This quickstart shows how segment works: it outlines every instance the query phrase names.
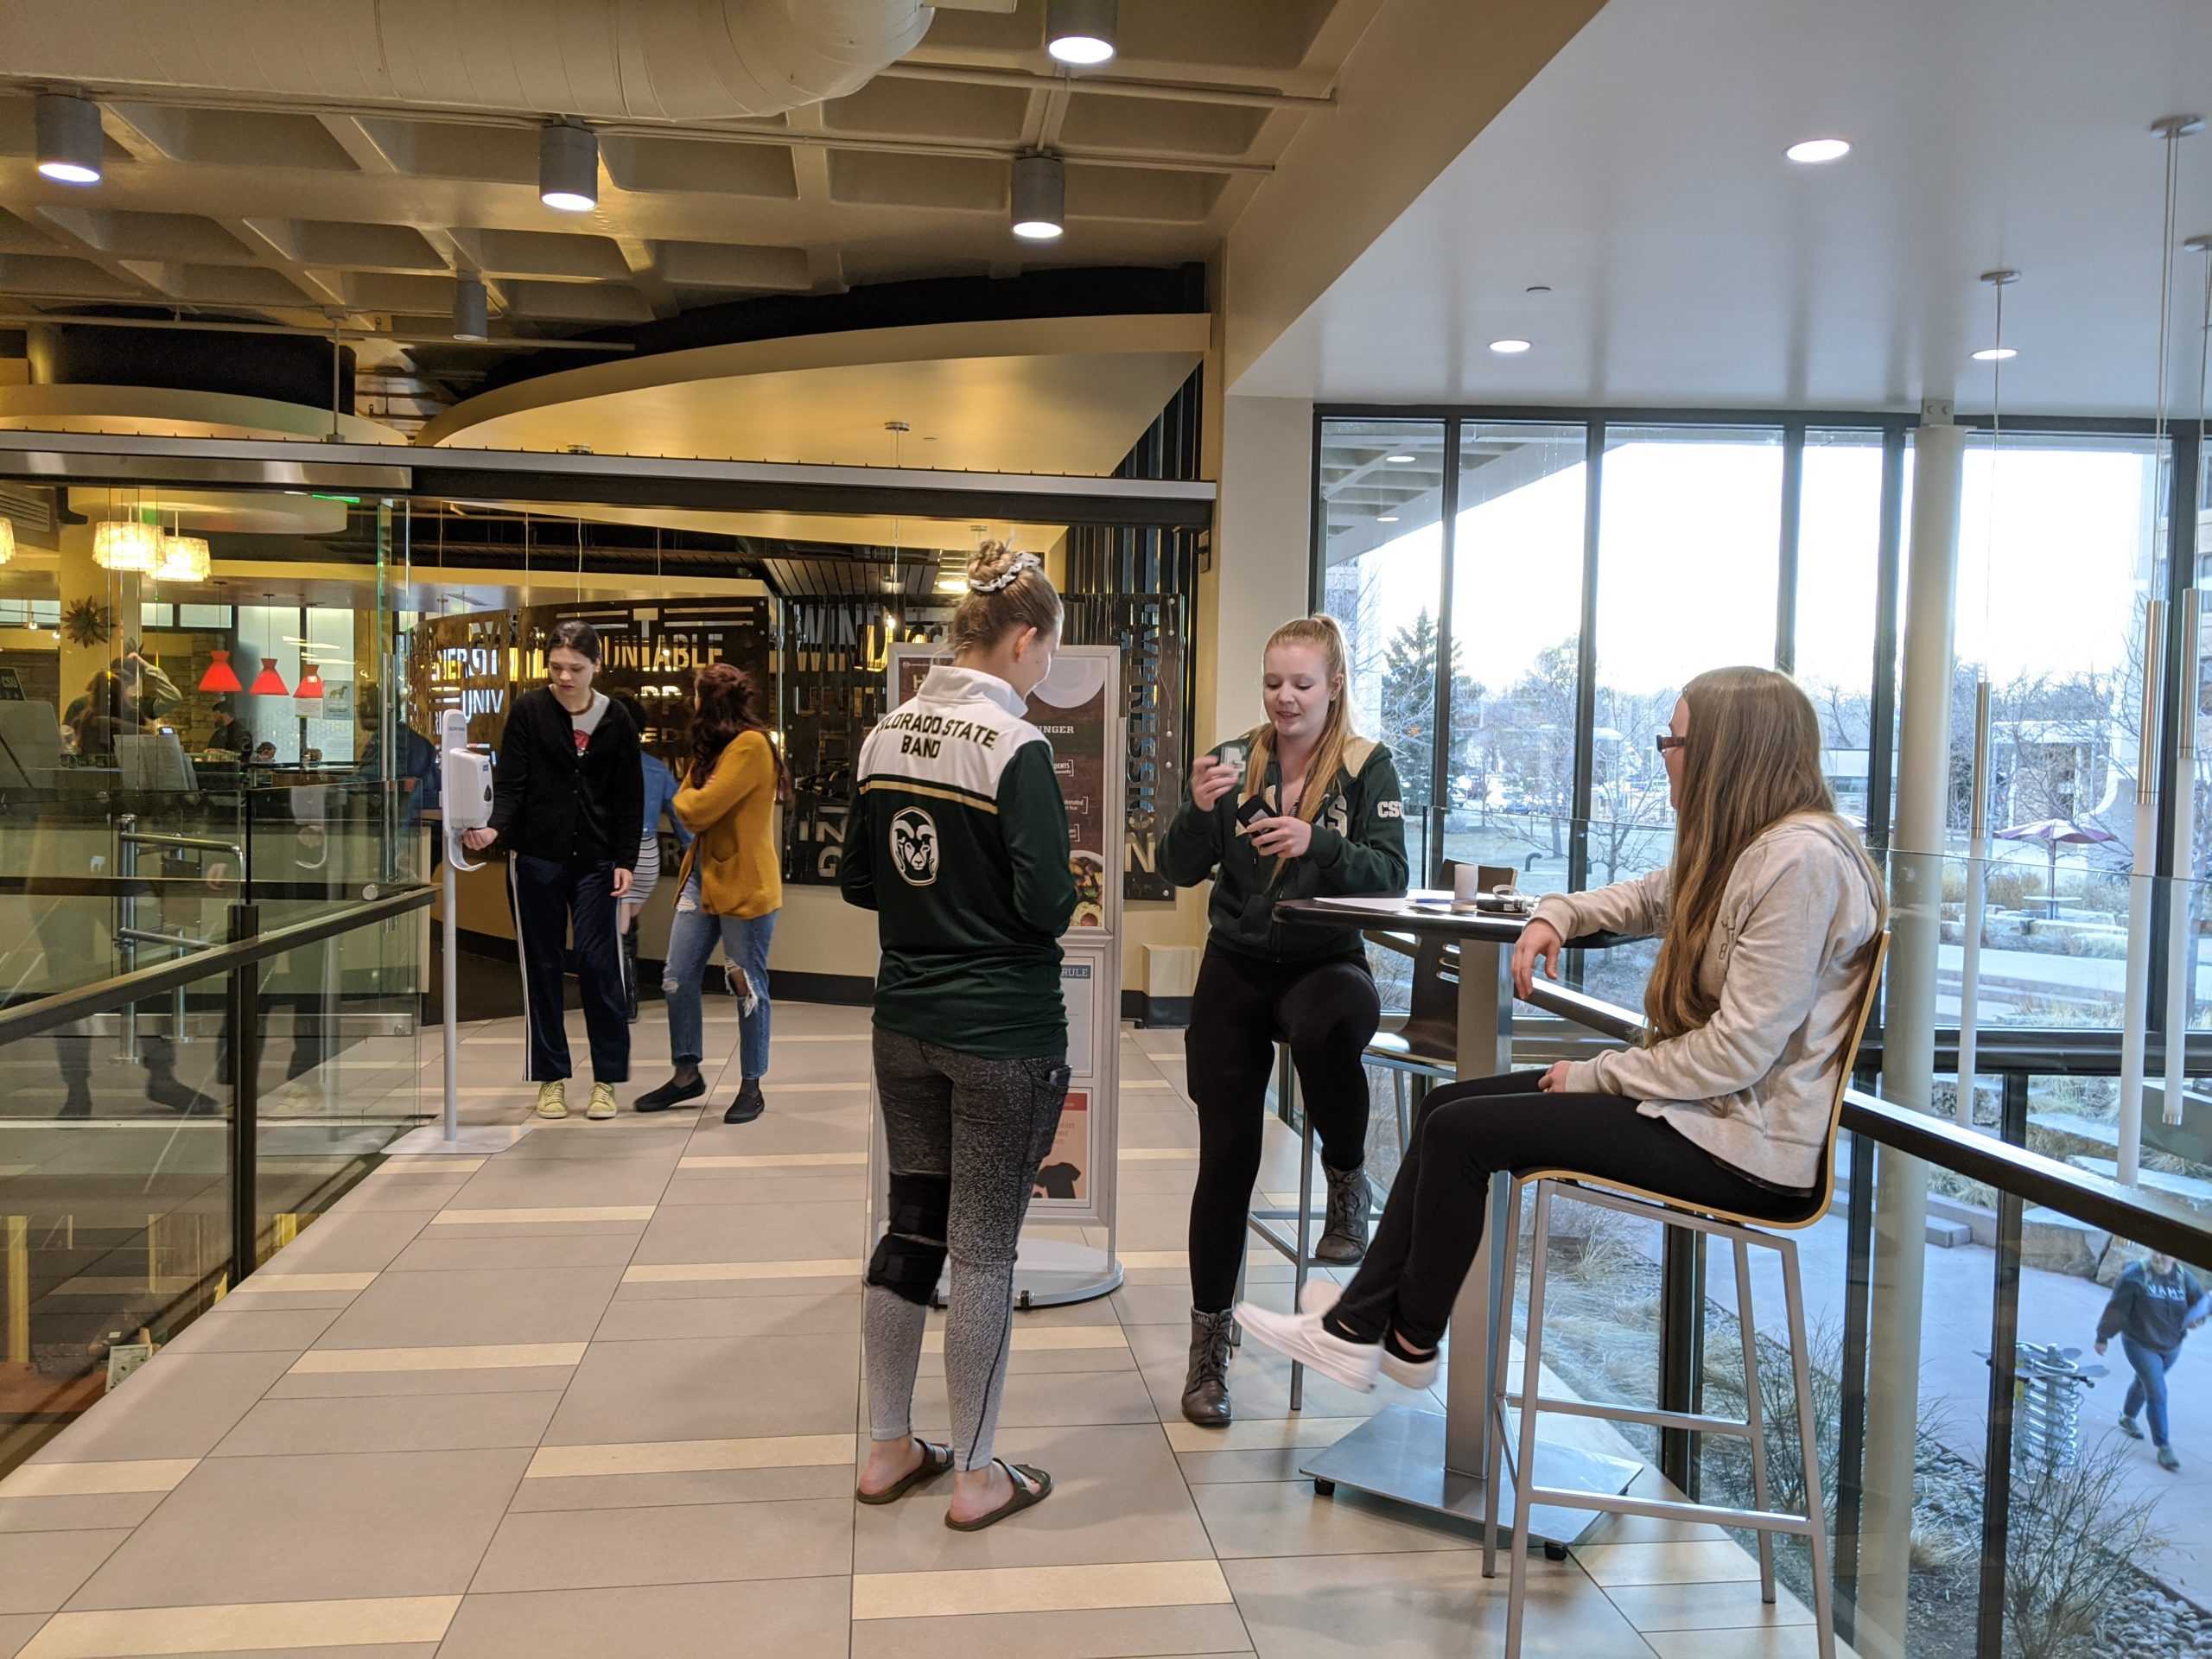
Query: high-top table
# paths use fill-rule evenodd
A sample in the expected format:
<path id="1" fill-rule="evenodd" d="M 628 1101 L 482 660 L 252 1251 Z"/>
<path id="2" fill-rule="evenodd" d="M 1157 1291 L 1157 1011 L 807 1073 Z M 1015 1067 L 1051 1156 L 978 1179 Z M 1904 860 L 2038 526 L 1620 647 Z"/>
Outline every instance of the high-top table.
<path id="1" fill-rule="evenodd" d="M 1391 1406 L 1300 1465 L 1325 1497 L 1339 1484 L 1480 1523 L 1484 1508 L 1484 1478 L 1495 1343 L 1510 1338 L 1512 1287 L 1504 1283 L 1503 1256 L 1492 1248 L 1502 1227 L 1516 1224 L 1510 1210 L 1511 1182 L 1501 1173 L 1484 1198 L 1491 1211 L 1482 1244 L 1456 1300 L 1446 1344 L 1446 1413 L 1410 1406 Z M 1338 898 L 1284 901 L 1275 910 L 1281 920 L 1419 936 L 1441 935 L 1459 946 L 1456 1067 L 1459 1078 L 1469 1080 L 1510 1071 L 1514 996 L 1510 952 L 1525 926 L 1522 917 L 1454 912 L 1449 893 L 1416 892 L 1400 899 Z M 1537 1444 L 1545 1485 L 1619 1493 L 1642 1472 L 1642 1464 L 1540 1439 Z M 1559 1554 L 1597 1522 L 1597 1512 L 1538 1507 L 1529 1532 Z M 1513 1524 L 1510 1484 L 1498 1506 L 1502 1529 Z"/>

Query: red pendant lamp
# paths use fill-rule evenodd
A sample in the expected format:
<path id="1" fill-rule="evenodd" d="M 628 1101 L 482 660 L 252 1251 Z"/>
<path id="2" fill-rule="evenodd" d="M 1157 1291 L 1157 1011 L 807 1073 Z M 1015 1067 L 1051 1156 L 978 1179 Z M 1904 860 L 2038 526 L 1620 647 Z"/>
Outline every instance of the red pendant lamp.
<path id="1" fill-rule="evenodd" d="M 230 651 L 218 648 L 212 651 L 210 664 L 198 683 L 198 689 L 204 692 L 235 693 L 244 689 L 236 671 L 230 663 Z"/>
<path id="2" fill-rule="evenodd" d="M 263 657 L 261 670 L 250 688 L 251 695 L 284 696 L 291 694 L 277 670 L 277 658 Z"/>
<path id="3" fill-rule="evenodd" d="M 316 665 L 308 664 L 304 670 L 303 677 L 293 696 L 298 700 L 303 702 L 320 702 L 324 696 L 326 689 Z"/>

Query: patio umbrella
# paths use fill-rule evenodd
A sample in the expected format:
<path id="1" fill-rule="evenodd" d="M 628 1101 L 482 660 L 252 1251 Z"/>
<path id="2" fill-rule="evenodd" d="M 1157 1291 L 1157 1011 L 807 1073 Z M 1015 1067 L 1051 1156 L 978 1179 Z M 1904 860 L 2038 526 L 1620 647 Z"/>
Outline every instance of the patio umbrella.
<path id="1" fill-rule="evenodd" d="M 2051 918 L 2056 917 L 2056 868 L 2058 847 L 2062 844 L 2085 845 L 2114 842 L 2118 837 L 2097 825 L 2082 825 L 2069 819 L 2050 818 L 2009 827 L 1994 832 L 1997 839 L 2041 842 L 2046 846 L 2049 866 L 2047 893 L 2047 911 Z"/>

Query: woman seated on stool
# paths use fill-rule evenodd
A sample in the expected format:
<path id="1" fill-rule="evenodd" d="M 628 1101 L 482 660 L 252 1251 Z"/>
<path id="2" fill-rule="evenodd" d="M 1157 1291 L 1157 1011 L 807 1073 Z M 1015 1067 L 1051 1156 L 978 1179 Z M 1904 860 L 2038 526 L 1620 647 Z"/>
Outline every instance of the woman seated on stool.
<path id="1" fill-rule="evenodd" d="M 1789 677 L 1768 670 L 1743 667 L 1709 671 L 1689 683 L 1659 743 L 1678 820 L 1672 866 L 1633 881 L 1542 900 L 1513 953 L 1515 986 L 1525 996 L 1539 963 L 1554 977 L 1564 940 L 1600 931 L 1662 941 L 1645 995 L 1650 1036 L 1643 1046 L 1443 1089 L 1428 1096 L 1364 1262 L 1347 1288 L 1313 1281 L 1297 1316 L 1240 1305 L 1236 1319 L 1255 1340 L 1356 1389 L 1371 1389 L 1379 1370 L 1411 1387 L 1428 1386 L 1454 1300 L 1482 1240 L 1491 1175 L 1558 1167 L 1622 1181 L 1697 1206 L 1779 1220 L 1802 1215 L 1815 1193 L 1836 1083 L 1864 997 L 1872 949 L 1887 918 L 1883 889 L 1856 831 L 1837 816 L 1821 766 L 1822 743 L 1814 707 Z"/>

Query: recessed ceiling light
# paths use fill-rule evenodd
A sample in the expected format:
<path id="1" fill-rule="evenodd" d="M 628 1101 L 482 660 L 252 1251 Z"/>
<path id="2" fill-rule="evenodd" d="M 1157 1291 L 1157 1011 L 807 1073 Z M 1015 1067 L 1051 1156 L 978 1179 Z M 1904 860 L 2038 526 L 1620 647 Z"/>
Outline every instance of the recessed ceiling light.
<path id="1" fill-rule="evenodd" d="M 1077 67 L 1092 67 L 1110 60 L 1116 54 L 1117 0 L 1052 0 L 1048 7 L 1047 51 L 1058 61 Z"/>
<path id="2" fill-rule="evenodd" d="M 1065 226 L 1065 175 L 1064 164 L 1058 156 L 1042 154 L 1020 156 L 1014 163 L 1012 191 L 1012 231 L 1018 238 L 1035 241 L 1054 240 L 1063 235 Z"/>
<path id="3" fill-rule="evenodd" d="M 1784 154 L 1792 162 L 1805 164 L 1816 164 L 1834 162 L 1849 154 L 1853 147 L 1847 140 L 1830 137 L 1802 141 L 1789 147 Z"/>
<path id="4" fill-rule="evenodd" d="M 587 212 L 595 207 L 599 157 L 596 135 L 578 124 L 564 122 L 548 125 L 541 130 L 540 162 L 541 201 L 548 207 L 564 212 Z"/>
<path id="5" fill-rule="evenodd" d="M 488 339 L 487 290 L 481 280 L 472 276 L 461 276 L 456 281 L 453 315 L 453 334 L 457 340 L 481 342 Z"/>
<path id="6" fill-rule="evenodd" d="M 1377 515 L 1377 523 L 1394 524 L 1399 521 L 1399 515 L 1393 513 Z"/>
<path id="7" fill-rule="evenodd" d="M 1391 454 L 1385 457 L 1387 462 L 1393 464 L 1412 464 L 1416 461 L 1417 457 L 1410 454 Z"/>
<path id="8" fill-rule="evenodd" d="M 1525 339 L 1506 338 L 1490 341 L 1489 349 L 1495 353 L 1503 355 L 1515 355 L 1528 353 L 1532 347 L 1532 343 Z"/>
<path id="9" fill-rule="evenodd" d="M 2017 349 L 2011 347 L 1991 347 L 1975 351 L 1971 354 L 1974 361 L 1997 362 L 2010 360 L 2018 355 Z"/>
<path id="10" fill-rule="evenodd" d="M 101 181 L 104 143 L 99 106 L 88 99 L 70 94 L 45 93 L 35 99 L 34 117 L 38 173 L 50 180 L 76 185 L 97 184 Z"/>

